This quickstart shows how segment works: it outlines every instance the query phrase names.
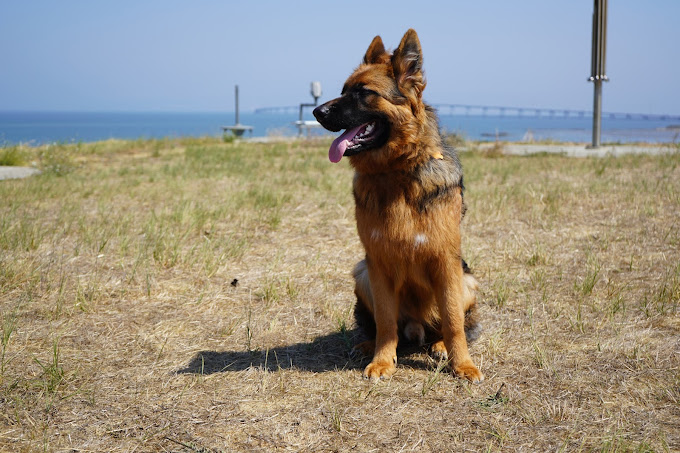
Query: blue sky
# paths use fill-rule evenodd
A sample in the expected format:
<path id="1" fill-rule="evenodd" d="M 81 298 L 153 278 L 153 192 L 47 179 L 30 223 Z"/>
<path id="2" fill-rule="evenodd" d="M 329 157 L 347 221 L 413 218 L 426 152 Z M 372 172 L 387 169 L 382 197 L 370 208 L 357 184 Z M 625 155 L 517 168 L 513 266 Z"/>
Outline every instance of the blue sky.
<path id="1" fill-rule="evenodd" d="M 389 1 L 196 1 L 149 0 L 89 1 L 5 1 L 0 2 L 0 110 L 137 111 L 233 111 L 233 84 L 240 84 L 242 111 L 268 106 L 285 106 L 310 101 L 309 84 L 313 79 L 323 82 L 323 101 L 338 95 L 344 80 L 358 64 L 372 38 L 380 33 L 387 47 L 394 48 L 407 28 L 415 28 L 421 39 L 428 85 L 424 95 L 428 102 L 584 109 L 592 109 L 592 84 L 586 82 L 590 69 L 592 0 Z M 680 0 L 610 0 L 609 8 L 607 73 L 611 80 L 604 88 L 604 111 L 680 114 Z"/>

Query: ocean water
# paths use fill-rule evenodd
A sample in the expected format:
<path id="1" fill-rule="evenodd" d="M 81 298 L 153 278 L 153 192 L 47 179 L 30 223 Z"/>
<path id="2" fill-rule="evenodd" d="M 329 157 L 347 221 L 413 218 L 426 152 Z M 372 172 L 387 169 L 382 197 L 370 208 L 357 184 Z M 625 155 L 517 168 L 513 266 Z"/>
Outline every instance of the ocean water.
<path id="1" fill-rule="evenodd" d="M 234 125 L 234 113 L 123 113 L 57 112 L 0 112 L 0 144 L 23 144 L 36 145 L 57 142 L 89 142 L 114 138 L 125 139 L 200 136 L 222 136 L 221 126 Z M 590 142 L 592 138 L 592 118 L 534 117 L 463 115 L 440 115 L 440 125 L 443 130 L 457 133 L 472 140 L 493 140 L 498 139 L 506 141 L 542 140 Z M 680 127 L 677 120 L 645 120 L 613 119 L 604 117 L 602 123 L 602 143 L 631 142 L 665 143 L 680 141 Z M 245 133 L 254 137 L 275 136 L 296 136 L 297 128 L 293 125 L 297 118 L 297 114 L 257 113 L 240 113 L 240 123 L 254 127 L 252 134 Z M 312 131 L 316 135 L 327 133 L 321 129 Z M 308 111 L 305 120 L 313 119 Z"/>

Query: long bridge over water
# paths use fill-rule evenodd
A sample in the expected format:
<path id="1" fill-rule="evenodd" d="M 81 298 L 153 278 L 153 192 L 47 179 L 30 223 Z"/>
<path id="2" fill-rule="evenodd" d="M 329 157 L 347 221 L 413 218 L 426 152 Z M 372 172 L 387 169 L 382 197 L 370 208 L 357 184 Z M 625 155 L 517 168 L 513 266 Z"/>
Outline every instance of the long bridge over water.
<path id="1" fill-rule="evenodd" d="M 485 116 L 526 118 L 585 118 L 592 117 L 592 110 L 582 110 L 549 108 L 517 107 L 461 104 L 431 104 L 437 110 L 439 115 L 445 116 L 452 115 Z M 649 120 L 662 121 L 675 120 L 680 121 L 680 115 L 612 112 L 602 112 L 602 118 L 622 120 Z M 295 114 L 299 112 L 300 106 L 287 106 L 283 107 L 267 107 L 255 109 L 255 113 L 262 114 Z"/>

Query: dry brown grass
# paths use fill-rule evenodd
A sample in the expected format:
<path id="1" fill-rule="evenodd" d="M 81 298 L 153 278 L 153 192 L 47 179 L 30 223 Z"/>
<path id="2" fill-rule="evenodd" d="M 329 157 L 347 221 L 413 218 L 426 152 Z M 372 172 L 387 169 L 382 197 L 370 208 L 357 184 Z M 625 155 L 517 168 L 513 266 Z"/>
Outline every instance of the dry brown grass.
<path id="1" fill-rule="evenodd" d="M 397 375 L 375 385 L 360 379 L 363 364 L 347 356 L 353 343 L 351 267 L 363 254 L 354 228 L 350 167 L 327 163 L 323 144 L 225 144 L 208 140 L 113 142 L 55 147 L 35 151 L 46 173 L 36 178 L 0 182 L 0 307 L 2 318 L 0 393 L 0 450 L 5 451 L 422 451 L 592 451 L 671 451 L 680 449 L 680 223 L 680 154 L 575 160 L 559 156 L 515 157 L 463 154 L 469 211 L 463 225 L 465 255 L 482 283 L 481 316 L 486 330 L 470 351 L 488 379 L 478 387 L 454 378 L 418 350 L 401 351 Z"/>

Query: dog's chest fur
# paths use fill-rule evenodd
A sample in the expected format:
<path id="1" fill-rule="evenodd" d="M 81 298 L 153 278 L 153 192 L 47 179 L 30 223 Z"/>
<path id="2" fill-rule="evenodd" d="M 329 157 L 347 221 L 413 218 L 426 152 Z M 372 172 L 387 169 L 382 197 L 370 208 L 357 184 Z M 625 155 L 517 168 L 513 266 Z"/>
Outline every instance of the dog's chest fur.
<path id="1" fill-rule="evenodd" d="M 389 256 L 399 256 L 405 261 L 417 261 L 417 255 L 431 256 L 453 245 L 451 241 L 459 241 L 458 229 L 462 213 L 462 183 L 459 175 L 453 162 L 437 162 L 425 164 L 411 172 L 398 172 L 374 175 L 355 174 L 354 183 L 354 193 L 356 205 L 356 216 L 359 235 L 368 255 L 384 255 L 383 251 L 390 250 Z"/>

